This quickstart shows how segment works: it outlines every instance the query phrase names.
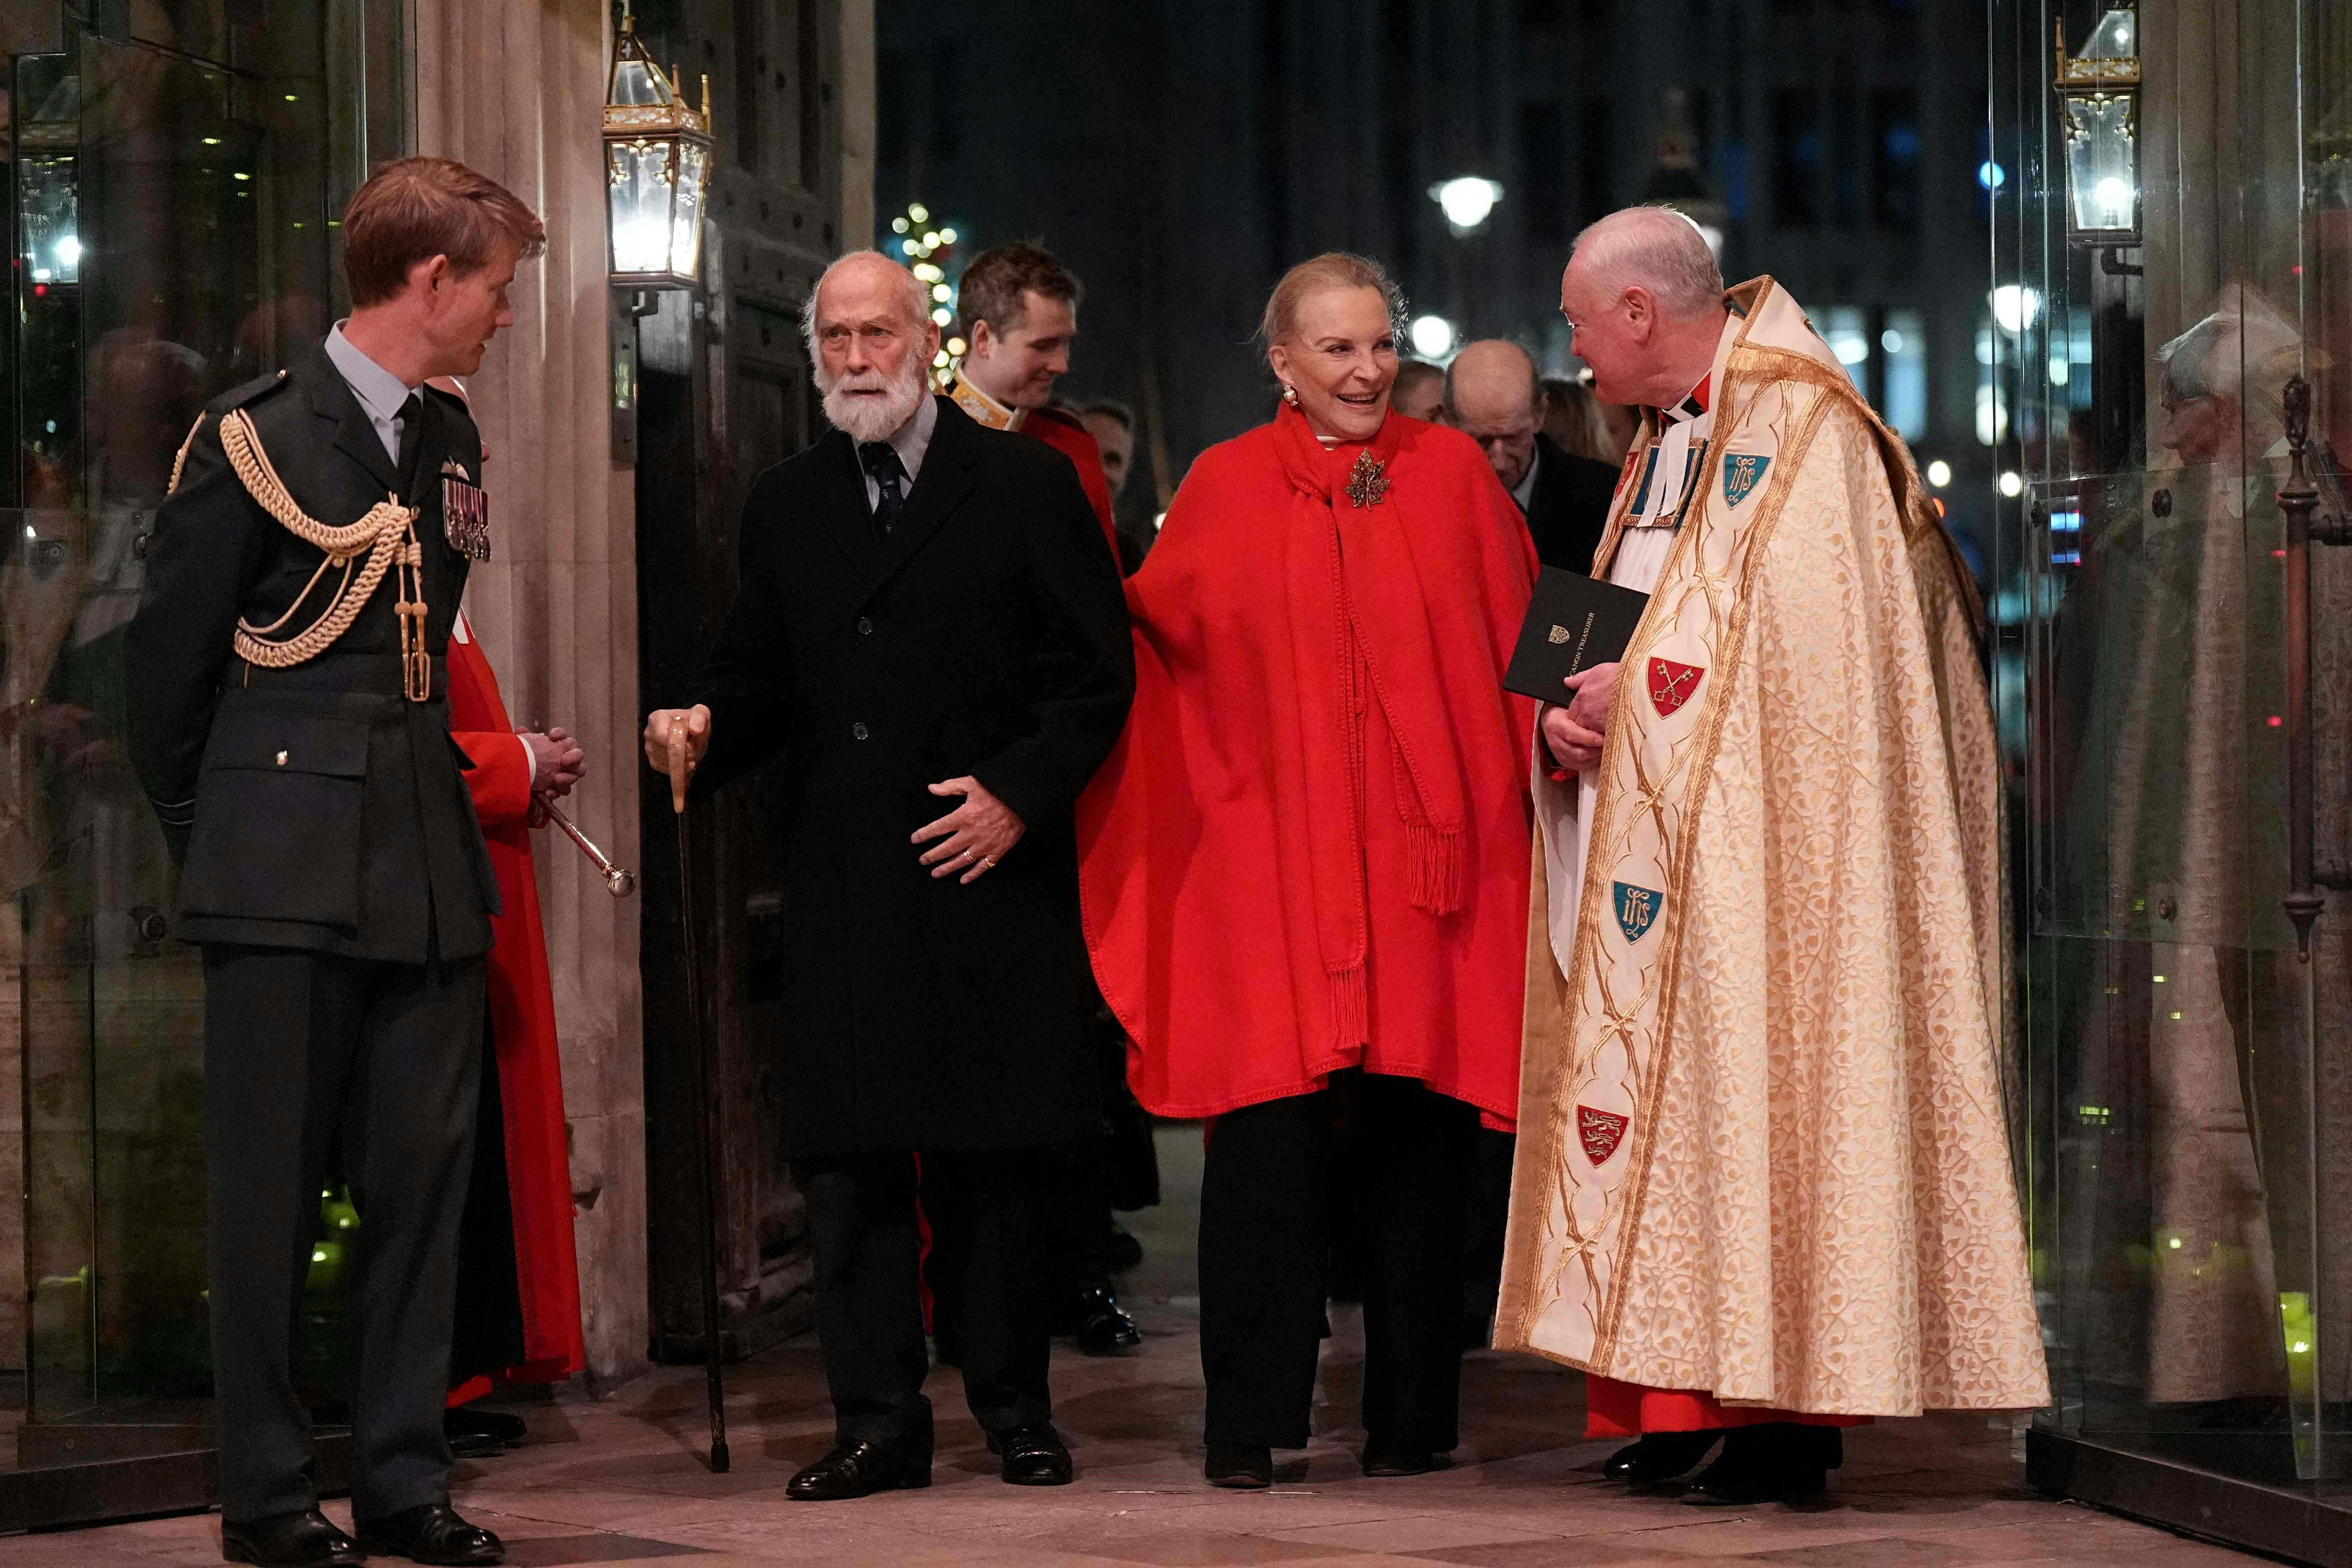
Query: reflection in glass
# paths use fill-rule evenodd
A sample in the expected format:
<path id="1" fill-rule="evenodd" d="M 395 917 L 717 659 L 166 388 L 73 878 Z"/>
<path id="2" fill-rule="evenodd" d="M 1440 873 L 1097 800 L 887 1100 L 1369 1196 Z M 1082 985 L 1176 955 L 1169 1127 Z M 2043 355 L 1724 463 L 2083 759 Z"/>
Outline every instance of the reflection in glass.
<path id="1" fill-rule="evenodd" d="M 2129 96 L 2070 98 L 2064 106 L 2067 118 L 2066 146 L 2074 227 L 2086 235 L 2110 232 L 2127 235 L 2137 227 L 2137 198 L 2135 102 Z"/>
<path id="2" fill-rule="evenodd" d="M 1888 311 L 1879 343 L 1885 357 L 1885 419 L 1908 442 L 1924 438 L 1927 428 L 1927 362 L 1925 321 L 1922 313 L 1913 309 Z"/>

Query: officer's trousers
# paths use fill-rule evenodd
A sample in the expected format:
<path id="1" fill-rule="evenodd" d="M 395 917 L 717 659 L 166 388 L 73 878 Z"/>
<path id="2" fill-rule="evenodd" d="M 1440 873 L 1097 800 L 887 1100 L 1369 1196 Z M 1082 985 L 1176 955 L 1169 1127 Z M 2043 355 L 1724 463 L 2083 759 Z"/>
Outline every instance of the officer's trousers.
<path id="1" fill-rule="evenodd" d="M 206 1156 L 210 1206 L 210 1299 L 219 1433 L 222 1516 L 239 1524 L 315 1506 L 309 1416 L 295 1383 L 296 1325 L 328 1175 L 338 1169 L 350 1184 L 362 1222 L 350 1301 L 353 1313 L 354 1514 L 369 1520 L 446 1500 L 450 1457 L 443 1429 L 459 1235 L 476 1127 L 485 1003 L 485 963 L 480 957 L 406 965 L 295 951 L 208 944 L 205 956 Z"/>

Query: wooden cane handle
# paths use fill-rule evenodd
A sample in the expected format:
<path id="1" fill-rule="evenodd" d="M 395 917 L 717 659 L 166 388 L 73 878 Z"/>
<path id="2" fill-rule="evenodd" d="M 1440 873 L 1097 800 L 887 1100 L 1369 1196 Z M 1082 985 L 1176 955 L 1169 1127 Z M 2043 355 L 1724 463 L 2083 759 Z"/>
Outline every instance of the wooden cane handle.
<path id="1" fill-rule="evenodd" d="M 667 743 L 667 771 L 670 780 L 674 813 L 683 816 L 686 810 L 688 791 L 692 767 L 692 758 L 688 734 L 688 718 L 681 713 L 672 719 Z"/>

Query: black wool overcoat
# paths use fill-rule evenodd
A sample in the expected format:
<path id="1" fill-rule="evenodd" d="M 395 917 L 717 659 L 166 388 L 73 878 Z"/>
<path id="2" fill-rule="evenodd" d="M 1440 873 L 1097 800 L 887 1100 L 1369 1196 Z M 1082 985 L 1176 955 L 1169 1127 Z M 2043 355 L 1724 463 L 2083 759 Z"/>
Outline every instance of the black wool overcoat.
<path id="1" fill-rule="evenodd" d="M 1613 498 L 1620 471 L 1607 464 L 1563 450 L 1539 432 L 1536 437 L 1539 456 L 1536 482 L 1525 517 L 1542 564 L 1582 574 L 1590 573 Z"/>
<path id="2" fill-rule="evenodd" d="M 1133 658 L 1119 574 L 1069 459 L 1026 436 L 984 429 L 940 398 L 936 428 L 888 544 L 877 541 L 853 442 L 837 430 L 760 477 L 743 510 L 739 593 L 706 668 L 699 698 L 712 708 L 711 741 L 696 787 L 714 789 L 781 748 L 787 889 L 782 985 L 791 1036 L 782 1047 L 784 1151 L 795 1159 L 896 1150 L 1003 1148 L 1093 1134 L 1100 1116 L 1092 1039 L 1095 999 L 1079 913 L 1073 805 L 1118 736 L 1133 696 Z M 1000 864 L 968 886 L 920 866 L 913 832 L 962 804 L 926 786 L 968 774 L 1021 816 L 1027 832 Z"/>

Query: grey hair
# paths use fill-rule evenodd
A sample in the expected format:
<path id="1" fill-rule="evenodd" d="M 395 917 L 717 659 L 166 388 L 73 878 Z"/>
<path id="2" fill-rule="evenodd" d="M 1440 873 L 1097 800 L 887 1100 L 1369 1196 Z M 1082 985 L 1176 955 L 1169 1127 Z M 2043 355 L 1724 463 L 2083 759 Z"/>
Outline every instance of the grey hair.
<path id="1" fill-rule="evenodd" d="M 909 324 L 919 330 L 929 320 L 930 298 L 928 289 L 912 272 L 878 250 L 866 249 L 845 253 L 828 265 L 812 288 L 800 311 L 800 327 L 804 347 L 813 366 L 817 363 L 816 323 L 818 302 L 824 287 L 835 272 L 852 263 L 871 259 L 887 265 L 897 274 Z"/>
<path id="2" fill-rule="evenodd" d="M 1575 239 L 1570 264 L 1580 258 L 1617 287 L 1640 286 L 1650 290 L 1665 314 L 1679 317 L 1696 316 L 1719 305 L 1725 292 L 1724 279 L 1712 251 L 1696 223 L 1670 206 L 1647 205 L 1624 208 L 1608 215 L 1584 228 Z"/>

